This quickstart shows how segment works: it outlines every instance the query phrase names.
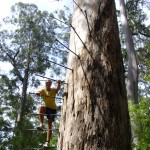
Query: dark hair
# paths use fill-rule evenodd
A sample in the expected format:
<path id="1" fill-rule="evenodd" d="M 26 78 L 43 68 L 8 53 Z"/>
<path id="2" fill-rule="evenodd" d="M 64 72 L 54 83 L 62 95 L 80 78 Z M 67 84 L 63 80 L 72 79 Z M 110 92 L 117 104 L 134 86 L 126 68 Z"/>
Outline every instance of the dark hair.
<path id="1" fill-rule="evenodd" d="M 46 79 L 45 84 L 50 82 L 51 83 L 53 82 L 51 80 L 47 80 Z"/>

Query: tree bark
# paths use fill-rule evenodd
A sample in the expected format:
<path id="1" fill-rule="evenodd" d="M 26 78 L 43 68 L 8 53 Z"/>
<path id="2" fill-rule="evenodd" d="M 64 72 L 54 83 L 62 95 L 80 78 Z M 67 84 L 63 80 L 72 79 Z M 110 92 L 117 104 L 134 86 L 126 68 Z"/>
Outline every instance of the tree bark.
<path id="1" fill-rule="evenodd" d="M 59 128 L 60 134 L 58 140 L 57 150 L 62 150 L 131 150 L 130 139 L 130 127 L 126 92 L 124 79 L 124 70 L 120 45 L 118 29 L 115 8 L 114 0 L 96 0 L 92 1 L 86 0 L 77 0 L 75 4 L 70 41 L 70 49 L 75 53 L 69 52 L 68 61 L 68 67 L 73 69 L 73 71 L 67 70 L 66 83 L 65 90 L 68 94 L 64 99 L 61 112 L 60 129 Z"/>

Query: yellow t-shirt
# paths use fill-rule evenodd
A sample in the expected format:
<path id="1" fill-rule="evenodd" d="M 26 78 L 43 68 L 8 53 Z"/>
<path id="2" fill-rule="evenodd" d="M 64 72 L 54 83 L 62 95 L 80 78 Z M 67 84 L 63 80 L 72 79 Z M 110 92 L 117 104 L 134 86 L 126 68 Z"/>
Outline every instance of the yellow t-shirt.
<path id="1" fill-rule="evenodd" d="M 52 88 L 51 87 L 50 91 L 49 91 L 45 89 L 40 90 L 40 94 L 41 94 L 46 106 L 47 107 L 52 109 L 56 109 L 55 97 L 57 93 L 56 89 Z"/>

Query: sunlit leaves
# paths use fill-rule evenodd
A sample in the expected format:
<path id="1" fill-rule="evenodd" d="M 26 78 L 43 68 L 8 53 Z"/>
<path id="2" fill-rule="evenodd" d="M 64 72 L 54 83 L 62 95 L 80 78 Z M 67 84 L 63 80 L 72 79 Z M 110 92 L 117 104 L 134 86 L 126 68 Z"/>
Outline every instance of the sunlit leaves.
<path id="1" fill-rule="evenodd" d="M 130 115 L 131 121 L 135 123 L 136 125 L 133 129 L 138 138 L 138 143 L 139 144 L 135 145 L 136 146 L 138 150 L 143 150 L 150 149 L 150 143 L 149 145 L 150 137 L 150 125 L 149 127 L 150 123 L 150 100 L 147 98 L 142 98 L 141 97 L 140 102 L 137 106 L 137 104 L 130 103 L 129 105 Z"/>

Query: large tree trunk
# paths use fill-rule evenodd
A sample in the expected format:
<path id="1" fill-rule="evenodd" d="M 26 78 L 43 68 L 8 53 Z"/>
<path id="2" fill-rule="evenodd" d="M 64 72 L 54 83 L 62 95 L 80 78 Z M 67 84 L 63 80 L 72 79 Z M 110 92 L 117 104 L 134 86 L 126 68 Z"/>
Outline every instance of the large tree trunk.
<path id="1" fill-rule="evenodd" d="M 60 132 L 57 150 L 126 150 L 130 150 L 130 130 L 128 110 L 127 99 L 124 79 L 124 75 L 121 51 L 115 10 L 115 5 L 113 0 L 96 0 L 92 1 L 86 0 L 82 1 L 78 0 L 75 6 L 72 27 L 70 42 L 70 48 L 74 53 L 70 52 L 68 59 L 68 67 L 73 69 L 73 71 L 68 70 L 66 77 L 66 81 L 68 84 L 65 88 L 65 92 L 69 93 L 64 99 L 61 115 L 62 115 L 60 123 Z M 75 52 L 79 57 L 74 54 Z"/>
<path id="2" fill-rule="evenodd" d="M 124 0 L 120 0 L 120 8 L 121 20 L 123 28 L 123 29 L 125 36 L 125 41 L 128 57 L 128 70 L 127 87 L 127 93 L 129 100 L 133 100 L 134 102 L 134 103 L 138 104 L 139 103 L 138 98 L 138 69 L 135 53 L 134 45 L 132 36 L 129 26 L 127 18 L 126 7 L 125 9 L 125 4 Z"/>

